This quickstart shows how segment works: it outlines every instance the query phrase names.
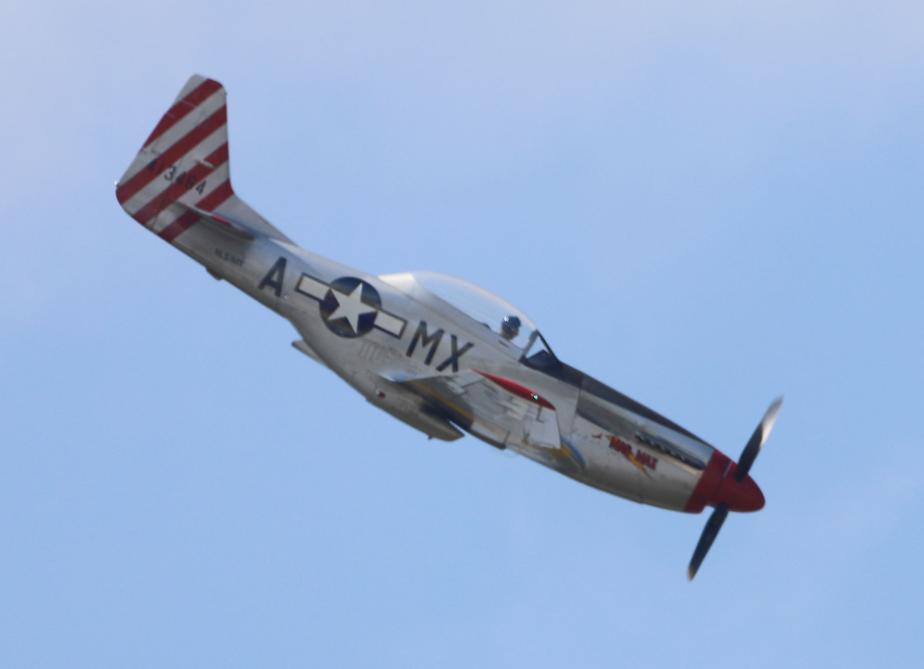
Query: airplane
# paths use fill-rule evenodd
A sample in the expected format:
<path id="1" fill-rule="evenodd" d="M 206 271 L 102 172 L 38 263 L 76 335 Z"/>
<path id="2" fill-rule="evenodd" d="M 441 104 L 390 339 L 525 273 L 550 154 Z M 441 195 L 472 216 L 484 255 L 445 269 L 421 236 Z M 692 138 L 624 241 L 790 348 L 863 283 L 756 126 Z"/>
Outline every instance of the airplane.
<path id="1" fill-rule="evenodd" d="M 231 186 L 225 87 L 214 80 L 196 74 L 187 81 L 116 185 L 116 199 L 134 220 L 199 263 L 215 278 L 226 281 L 291 322 L 300 337 L 292 345 L 301 353 L 332 370 L 372 404 L 432 439 L 454 441 L 467 433 L 499 449 L 509 449 L 584 484 L 633 501 L 679 512 L 700 513 L 707 505 L 713 508 L 687 569 L 692 581 L 729 512 L 754 512 L 765 506 L 763 492 L 748 474 L 776 419 L 783 398 L 772 402 L 736 462 L 695 434 L 559 359 L 530 318 L 507 301 L 466 280 L 430 271 L 372 275 L 303 249 L 239 198 Z"/>

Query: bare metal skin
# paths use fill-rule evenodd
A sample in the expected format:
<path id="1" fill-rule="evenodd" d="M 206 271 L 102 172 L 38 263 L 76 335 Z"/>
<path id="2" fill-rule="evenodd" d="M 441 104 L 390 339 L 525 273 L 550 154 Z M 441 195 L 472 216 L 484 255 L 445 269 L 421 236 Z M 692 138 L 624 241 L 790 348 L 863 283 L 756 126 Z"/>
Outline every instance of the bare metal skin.
<path id="1" fill-rule="evenodd" d="M 294 348 L 334 371 L 371 403 L 431 438 L 452 441 L 468 433 L 500 449 L 510 449 L 582 483 L 631 500 L 675 511 L 700 512 L 707 504 L 715 508 L 689 568 L 691 579 L 729 511 L 756 511 L 764 506 L 763 494 L 747 473 L 772 426 L 780 403 L 773 404 L 737 463 L 685 429 L 559 360 L 526 314 L 493 294 L 461 279 L 427 272 L 374 276 L 302 249 L 236 196 L 230 184 L 225 89 L 215 81 L 193 75 L 117 184 L 117 199 L 130 216 L 200 264 L 215 278 L 225 280 L 291 322 L 299 336 Z"/>

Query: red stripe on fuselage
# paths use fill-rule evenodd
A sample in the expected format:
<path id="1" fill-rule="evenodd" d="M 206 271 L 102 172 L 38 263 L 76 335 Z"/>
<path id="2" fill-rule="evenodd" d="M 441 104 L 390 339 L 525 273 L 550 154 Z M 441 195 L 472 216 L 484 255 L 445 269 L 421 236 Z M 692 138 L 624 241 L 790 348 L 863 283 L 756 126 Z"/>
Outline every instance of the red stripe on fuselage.
<path id="1" fill-rule="evenodd" d="M 544 398 L 530 389 L 513 380 L 477 370 L 475 370 L 481 375 L 497 384 L 512 394 L 520 397 L 547 409 L 555 410 L 554 406 Z"/>
<path id="2" fill-rule="evenodd" d="M 221 88 L 221 84 L 216 81 L 209 79 L 203 82 L 183 98 L 175 103 L 164 115 L 144 143 L 143 148 L 146 148 L 207 99 Z"/>

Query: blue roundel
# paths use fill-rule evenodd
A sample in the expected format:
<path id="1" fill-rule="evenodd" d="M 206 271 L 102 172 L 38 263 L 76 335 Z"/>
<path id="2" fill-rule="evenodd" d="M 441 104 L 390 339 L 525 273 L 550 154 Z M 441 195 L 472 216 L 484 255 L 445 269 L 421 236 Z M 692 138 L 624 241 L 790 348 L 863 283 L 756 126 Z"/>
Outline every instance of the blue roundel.
<path id="1" fill-rule="evenodd" d="M 326 325 L 333 333 L 343 337 L 353 338 L 361 336 L 372 330 L 381 304 L 379 293 L 372 285 L 354 277 L 341 277 L 330 283 L 328 291 L 320 304 L 320 313 Z"/>

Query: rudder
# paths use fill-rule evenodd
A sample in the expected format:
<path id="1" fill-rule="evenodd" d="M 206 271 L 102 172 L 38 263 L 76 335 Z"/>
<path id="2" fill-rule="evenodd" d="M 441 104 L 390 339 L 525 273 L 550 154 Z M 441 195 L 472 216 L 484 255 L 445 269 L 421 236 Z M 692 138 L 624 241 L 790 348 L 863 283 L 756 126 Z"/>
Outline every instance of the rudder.
<path id="1" fill-rule="evenodd" d="M 174 102 L 151 132 L 135 159 L 117 183 L 116 196 L 125 211 L 141 224 L 170 242 L 200 220 L 227 221 L 258 234 L 291 241 L 235 195 L 230 182 L 226 92 L 219 82 L 196 74 L 187 81 Z M 203 216 L 202 212 L 215 213 L 214 217 Z"/>

